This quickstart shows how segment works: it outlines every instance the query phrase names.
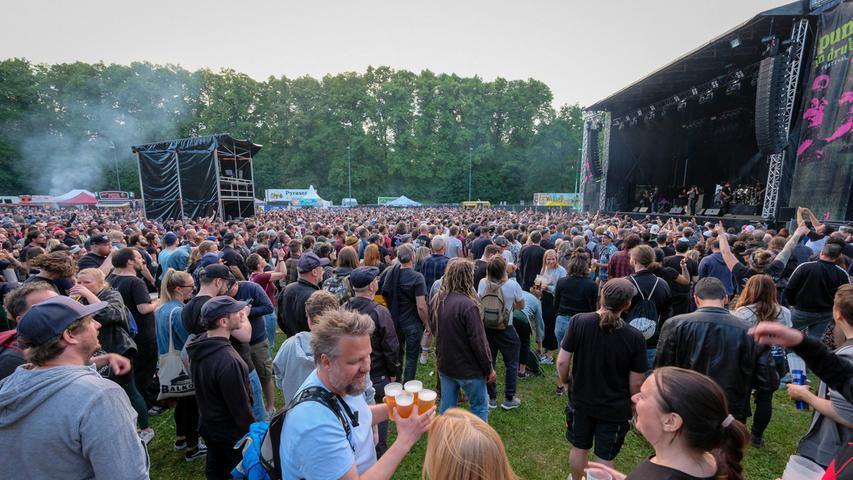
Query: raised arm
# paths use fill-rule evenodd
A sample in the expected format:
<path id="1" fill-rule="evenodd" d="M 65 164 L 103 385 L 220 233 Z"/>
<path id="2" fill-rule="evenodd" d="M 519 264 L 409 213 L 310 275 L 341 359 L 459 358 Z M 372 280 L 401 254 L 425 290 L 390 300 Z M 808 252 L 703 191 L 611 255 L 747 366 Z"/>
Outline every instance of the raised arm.
<path id="1" fill-rule="evenodd" d="M 732 252 L 728 243 L 728 234 L 720 221 L 715 229 L 718 234 L 718 237 L 721 254 L 728 269 L 732 271 L 739 262 Z"/>

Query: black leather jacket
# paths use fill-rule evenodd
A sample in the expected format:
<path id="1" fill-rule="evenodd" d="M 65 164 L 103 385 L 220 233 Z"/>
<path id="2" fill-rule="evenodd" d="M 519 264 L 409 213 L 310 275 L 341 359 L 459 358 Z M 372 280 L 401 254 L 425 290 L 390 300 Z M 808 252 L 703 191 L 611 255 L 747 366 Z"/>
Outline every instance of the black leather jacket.
<path id="1" fill-rule="evenodd" d="M 676 366 L 700 372 L 715 380 L 726 394 L 730 413 L 743 422 L 750 414 L 749 395 L 752 389 L 775 390 L 778 386 L 779 379 L 768 347 L 756 344 L 751 336 L 747 334 L 748 325 L 725 309 L 717 307 L 703 307 L 692 313 L 673 317 L 666 322 L 661 331 L 655 363 L 656 367 L 667 366 Z"/>

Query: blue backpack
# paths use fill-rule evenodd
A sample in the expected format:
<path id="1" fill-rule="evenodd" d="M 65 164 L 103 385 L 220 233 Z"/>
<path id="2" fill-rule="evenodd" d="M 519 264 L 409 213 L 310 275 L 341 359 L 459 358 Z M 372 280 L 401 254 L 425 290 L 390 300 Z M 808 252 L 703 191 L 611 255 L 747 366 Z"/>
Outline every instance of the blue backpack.
<path id="1" fill-rule="evenodd" d="M 278 413 L 268 422 L 256 422 L 251 425 L 248 433 L 236 443 L 234 448 L 242 449 L 242 461 L 232 470 L 231 475 L 238 479 L 261 480 L 281 480 L 282 476 L 280 455 L 281 435 L 284 421 L 288 412 L 301 403 L 309 401 L 314 401 L 320 403 L 330 409 L 340 421 L 348 439 L 351 435 L 351 429 L 359 425 L 357 417 L 340 397 L 319 386 L 313 386 L 305 389 L 298 393 L 284 409 Z M 344 415 L 350 418 L 348 422 Z"/>

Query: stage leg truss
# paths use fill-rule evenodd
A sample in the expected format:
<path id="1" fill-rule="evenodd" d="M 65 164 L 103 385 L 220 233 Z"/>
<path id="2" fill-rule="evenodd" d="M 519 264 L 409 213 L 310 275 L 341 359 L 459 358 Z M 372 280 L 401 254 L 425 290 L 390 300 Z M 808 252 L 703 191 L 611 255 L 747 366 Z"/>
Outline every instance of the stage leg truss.
<path id="1" fill-rule="evenodd" d="M 611 113 L 604 111 L 583 111 L 583 117 L 584 121 L 582 147 L 582 163 L 580 172 L 581 178 L 579 193 L 582 200 L 585 198 L 586 184 L 585 180 L 588 176 L 593 181 L 599 184 L 598 202 L 590 202 L 589 209 L 606 211 L 607 179 L 607 169 L 609 161 L 609 152 L 611 121 Z M 594 178 L 591 172 L 587 170 L 590 161 L 590 152 L 592 147 L 598 149 L 600 166 L 602 174 L 600 178 Z M 597 130 L 599 142 L 594 145 L 589 144 L 589 130 Z"/>
<path id="2" fill-rule="evenodd" d="M 784 101 L 783 123 L 785 127 L 785 136 L 789 136 L 804 51 L 806 37 L 808 29 L 808 20 L 802 19 L 792 28 L 791 43 L 789 50 L 785 89 L 783 93 Z M 762 217 L 767 220 L 775 220 L 778 212 L 778 203 L 785 159 L 785 149 L 781 152 L 769 156 L 769 166 L 767 183 L 762 211 Z"/>

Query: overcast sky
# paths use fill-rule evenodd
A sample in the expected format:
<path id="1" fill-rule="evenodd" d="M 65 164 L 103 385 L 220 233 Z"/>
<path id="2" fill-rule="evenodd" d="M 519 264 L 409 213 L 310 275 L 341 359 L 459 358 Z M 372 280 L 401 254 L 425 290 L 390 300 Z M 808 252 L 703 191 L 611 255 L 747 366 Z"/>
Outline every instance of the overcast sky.
<path id="1" fill-rule="evenodd" d="M 128 64 L 133 61 L 178 64 L 186 68 L 232 68 L 262 81 L 270 75 L 293 77 L 350 71 L 363 72 L 368 65 L 384 65 L 418 72 L 424 69 L 463 76 L 478 75 L 488 81 L 498 76 L 510 79 L 536 78 L 552 88 L 555 105 L 578 102 L 585 106 L 607 96 L 766 9 L 785 4 L 787 0 L 529 0 L 451 1 L 361 0 L 353 1 L 321 0 L 281 1 L 152 0 L 141 2 L 93 0 L 23 0 L 3 3 L 4 20 L 0 32 L 0 58 L 23 57 L 40 64 L 78 61 Z"/>

